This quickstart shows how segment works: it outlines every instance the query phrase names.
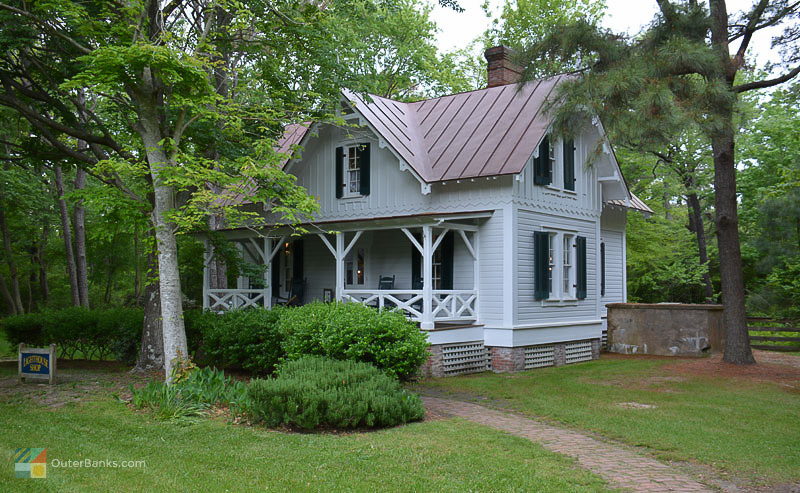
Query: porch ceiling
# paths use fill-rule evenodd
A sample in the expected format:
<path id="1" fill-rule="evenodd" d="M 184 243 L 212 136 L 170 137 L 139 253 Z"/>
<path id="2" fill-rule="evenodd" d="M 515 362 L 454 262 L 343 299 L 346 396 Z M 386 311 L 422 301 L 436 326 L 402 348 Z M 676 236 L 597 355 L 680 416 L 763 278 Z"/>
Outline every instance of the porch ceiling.
<path id="1" fill-rule="evenodd" d="M 433 226 L 446 224 L 457 225 L 454 221 L 463 221 L 487 218 L 493 214 L 494 210 L 483 210 L 479 211 L 463 212 L 429 213 L 400 216 L 391 216 L 334 221 L 323 221 L 303 223 L 294 227 L 286 226 L 275 227 L 258 230 L 247 228 L 239 228 L 218 231 L 231 240 L 253 237 L 255 232 L 265 237 L 278 237 L 290 235 L 299 227 L 305 228 L 310 234 L 323 233 L 330 231 L 338 231 L 342 232 L 372 230 L 407 228 L 426 226 Z"/>

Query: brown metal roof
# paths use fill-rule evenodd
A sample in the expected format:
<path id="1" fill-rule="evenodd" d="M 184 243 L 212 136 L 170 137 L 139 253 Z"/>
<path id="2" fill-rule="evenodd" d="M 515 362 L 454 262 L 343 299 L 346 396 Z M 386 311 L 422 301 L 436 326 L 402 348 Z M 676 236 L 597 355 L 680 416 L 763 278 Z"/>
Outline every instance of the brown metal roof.
<path id="1" fill-rule="evenodd" d="M 358 95 L 349 91 L 343 91 L 344 96 L 350 100 L 365 119 L 409 165 L 427 182 L 432 182 L 520 173 L 551 122 L 543 110 L 544 103 L 564 76 L 529 82 L 521 87 L 515 84 L 489 88 L 410 103 L 403 103 L 371 95 L 372 102 L 367 102 Z"/>
<path id="2" fill-rule="evenodd" d="M 629 203 L 622 199 L 609 200 L 605 202 L 616 206 L 625 207 L 643 212 L 650 214 L 654 214 L 654 212 L 647 204 L 634 194 L 630 192 L 631 197 Z"/>
<path id="3" fill-rule="evenodd" d="M 305 123 L 290 124 L 285 127 L 283 136 L 279 139 L 275 150 L 280 153 L 288 155 L 284 160 L 284 165 L 290 160 L 290 156 L 293 151 L 291 147 L 300 143 L 300 142 L 307 133 L 311 125 L 311 122 L 303 122 Z"/>

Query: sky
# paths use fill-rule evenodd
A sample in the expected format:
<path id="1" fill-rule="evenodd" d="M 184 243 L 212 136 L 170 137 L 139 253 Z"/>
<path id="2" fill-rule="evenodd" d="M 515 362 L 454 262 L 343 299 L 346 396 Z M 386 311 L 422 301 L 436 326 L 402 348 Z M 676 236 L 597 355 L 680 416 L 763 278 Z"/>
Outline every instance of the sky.
<path id="1" fill-rule="evenodd" d="M 466 10 L 462 13 L 456 13 L 452 10 L 436 6 L 431 15 L 441 30 L 438 37 L 440 51 L 449 51 L 466 47 L 469 43 L 489 26 L 490 21 L 481 8 L 481 4 L 486 0 L 458 0 L 460 5 Z M 652 19 L 657 9 L 656 0 L 606 0 L 607 11 L 603 24 L 614 31 L 635 34 Z M 761 63 L 767 60 L 778 62 L 780 57 L 770 49 L 770 35 L 761 34 L 754 37 L 752 45 L 756 60 Z M 753 0 L 727 0 L 729 13 L 747 9 L 752 5 Z M 503 0 L 487 0 L 495 12 L 503 4 Z"/>

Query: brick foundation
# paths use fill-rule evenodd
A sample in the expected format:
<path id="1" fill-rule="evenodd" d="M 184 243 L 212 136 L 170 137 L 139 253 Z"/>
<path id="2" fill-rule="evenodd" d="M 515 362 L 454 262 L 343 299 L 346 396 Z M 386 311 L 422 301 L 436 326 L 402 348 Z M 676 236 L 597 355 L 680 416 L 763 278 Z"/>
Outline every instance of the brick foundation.
<path id="1" fill-rule="evenodd" d="M 496 347 L 487 347 L 489 360 L 492 371 L 500 373 L 522 371 L 526 369 L 526 349 L 537 346 L 515 347 Z M 428 348 L 430 356 L 420 369 L 420 376 L 424 378 L 437 378 L 446 376 L 444 370 L 442 348 L 449 345 L 433 345 Z M 544 346 L 553 346 L 553 366 L 562 366 L 566 364 L 566 343 L 552 343 Z M 591 339 L 591 360 L 599 359 L 601 343 L 600 339 Z"/>

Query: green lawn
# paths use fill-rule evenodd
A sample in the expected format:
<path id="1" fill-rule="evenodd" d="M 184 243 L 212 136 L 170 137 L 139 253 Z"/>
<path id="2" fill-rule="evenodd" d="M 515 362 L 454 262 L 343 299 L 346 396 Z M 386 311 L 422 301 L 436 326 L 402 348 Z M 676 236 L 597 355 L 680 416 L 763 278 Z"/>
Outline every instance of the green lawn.
<path id="1" fill-rule="evenodd" d="M 0 468 L 0 491 L 46 491 L 387 491 L 608 491 L 603 480 L 575 467 L 571 460 L 549 452 L 531 442 L 456 419 L 418 423 L 382 431 L 341 435 L 286 433 L 223 423 L 219 420 L 204 419 L 189 425 L 160 422 L 145 414 L 135 412 L 108 396 L 97 396 L 56 409 L 40 408 L 23 398 L 0 404 L 0 441 L 6 465 Z M 65 469 L 48 466 L 47 479 L 14 479 L 11 455 L 15 447 L 46 447 L 48 461 L 74 459 L 145 460 L 146 468 L 116 469 Z"/>
<path id="2" fill-rule="evenodd" d="M 481 374 L 425 381 L 423 387 L 458 393 L 462 399 L 466 393 L 497 399 L 488 403 L 566 424 L 570 427 L 591 431 L 635 445 L 648 447 L 655 455 L 666 459 L 695 461 L 712 466 L 718 471 L 752 481 L 777 482 L 792 482 L 800 480 L 800 394 L 798 385 L 791 386 L 729 379 L 680 375 L 663 368 L 674 361 L 630 358 L 608 358 L 597 361 L 555 368 L 538 369 L 520 374 Z M 632 402 L 657 406 L 653 408 L 625 408 L 619 404 Z"/>

